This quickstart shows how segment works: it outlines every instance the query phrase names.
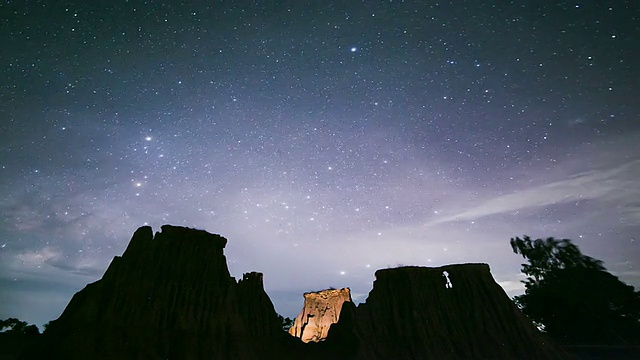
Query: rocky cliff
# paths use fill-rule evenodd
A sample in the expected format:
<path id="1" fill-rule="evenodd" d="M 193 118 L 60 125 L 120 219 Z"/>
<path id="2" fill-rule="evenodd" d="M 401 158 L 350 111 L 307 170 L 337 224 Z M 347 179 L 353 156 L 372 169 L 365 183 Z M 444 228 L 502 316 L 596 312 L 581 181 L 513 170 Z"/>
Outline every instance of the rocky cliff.
<path id="1" fill-rule="evenodd" d="M 294 325 L 288 330 L 291 335 L 299 338 L 306 343 L 311 341 L 316 342 L 324 340 L 327 336 L 331 325 L 337 323 L 339 318 L 343 303 L 352 301 L 349 288 L 341 289 L 328 289 L 316 292 L 312 292 L 304 293 L 304 303 L 302 311 L 295 319 Z"/>
<path id="2" fill-rule="evenodd" d="M 240 359 L 277 358 L 286 352 L 292 338 L 283 331 L 272 303 L 264 291 L 261 273 L 246 273 L 238 283 L 230 276 L 223 251 L 227 241 L 224 237 L 199 230 L 165 225 L 154 237 L 151 227 L 141 227 L 135 233 L 122 257 L 115 257 L 102 278 L 96 282 L 88 285 L 74 296 L 60 317 L 48 328 L 43 337 L 42 351 L 35 351 L 24 358 L 33 359 L 196 359 L 229 358 Z"/>
<path id="3" fill-rule="evenodd" d="M 75 294 L 61 316 L 48 327 L 39 344 L 35 344 L 21 359 L 105 360 L 110 359 L 377 359 L 557 359 L 566 357 L 551 346 L 515 306 L 492 277 L 487 264 L 452 265 L 439 268 L 405 267 L 377 271 L 373 288 L 365 302 L 356 307 L 351 301 L 349 289 L 333 290 L 305 294 L 305 304 L 293 334 L 310 342 L 306 344 L 283 331 L 272 303 L 264 290 L 261 273 L 251 272 L 238 281 L 230 276 L 223 251 L 227 241 L 224 237 L 199 230 L 165 225 L 155 237 L 150 227 L 142 227 L 136 231 L 122 257 L 115 257 L 103 277 Z"/>
<path id="4" fill-rule="evenodd" d="M 332 327 L 326 343 L 334 349 L 338 349 L 356 359 L 564 359 L 567 355 L 559 352 L 537 331 L 529 320 L 521 313 L 499 285 L 493 280 L 487 264 L 461 264 L 436 268 L 416 267 L 407 267 L 379 270 L 375 273 L 376 279 L 366 302 L 356 307 L 351 303 L 344 303 L 338 323 Z"/>

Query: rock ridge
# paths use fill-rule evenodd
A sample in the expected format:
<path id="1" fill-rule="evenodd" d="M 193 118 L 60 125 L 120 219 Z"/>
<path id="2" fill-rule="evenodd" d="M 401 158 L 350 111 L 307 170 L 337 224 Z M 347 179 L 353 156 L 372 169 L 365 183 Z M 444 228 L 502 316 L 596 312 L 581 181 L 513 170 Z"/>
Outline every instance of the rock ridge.
<path id="1" fill-rule="evenodd" d="M 148 225 L 137 229 L 122 256 L 116 256 L 100 280 L 90 284 L 75 294 L 59 318 L 50 324 L 39 343 L 20 358 L 25 360 L 54 359 L 76 360 L 145 359 L 323 359 L 331 358 L 340 359 L 553 359 L 570 358 L 554 347 L 517 308 L 493 278 L 488 264 L 460 264 L 433 268 L 410 266 L 376 271 L 373 286 L 366 301 L 357 306 L 352 302 L 349 287 L 304 293 L 305 304 L 290 335 L 284 331 L 273 304 L 264 290 L 262 272 L 247 272 L 237 282 L 229 273 L 224 252 L 228 240 L 220 235 L 183 227 L 164 225 L 155 235 Z"/>

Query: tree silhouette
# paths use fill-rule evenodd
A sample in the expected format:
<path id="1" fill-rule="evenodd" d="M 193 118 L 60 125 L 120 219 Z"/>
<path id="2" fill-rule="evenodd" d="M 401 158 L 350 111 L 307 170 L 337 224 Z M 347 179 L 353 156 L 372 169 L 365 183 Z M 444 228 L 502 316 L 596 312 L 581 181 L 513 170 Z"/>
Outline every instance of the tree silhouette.
<path id="1" fill-rule="evenodd" d="M 43 332 L 47 331 L 48 328 L 49 330 L 54 323 L 55 325 L 55 321 L 57 320 L 52 320 L 48 322 L 43 325 Z"/>
<path id="2" fill-rule="evenodd" d="M 514 299 L 523 312 L 536 323 L 541 324 L 545 332 L 554 339 L 566 344 L 640 344 L 640 292 L 636 292 L 633 287 L 625 284 L 615 276 L 607 272 L 601 261 L 582 254 L 577 246 L 568 239 L 559 240 L 552 238 L 531 240 L 527 235 L 522 238 L 512 238 L 510 242 L 514 253 L 522 255 L 530 263 L 522 265 L 522 272 L 529 277 L 524 281 L 526 293 Z"/>
<path id="3" fill-rule="evenodd" d="M 14 334 L 37 335 L 39 334 L 39 328 L 35 325 L 30 325 L 26 322 L 20 320 L 16 318 L 9 318 L 4 320 L 0 320 L 0 332 L 10 333 Z"/>
<path id="4" fill-rule="evenodd" d="M 293 320 L 288 317 L 286 317 L 286 318 L 279 314 L 278 313 L 278 318 L 280 321 L 282 325 L 282 327 L 284 331 L 288 331 L 293 325 L 294 324 L 294 320 Z"/>

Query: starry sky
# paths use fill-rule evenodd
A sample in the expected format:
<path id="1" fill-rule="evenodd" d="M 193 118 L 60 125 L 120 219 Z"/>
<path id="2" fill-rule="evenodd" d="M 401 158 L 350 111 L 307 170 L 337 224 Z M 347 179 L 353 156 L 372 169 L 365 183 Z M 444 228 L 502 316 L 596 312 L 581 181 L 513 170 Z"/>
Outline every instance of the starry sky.
<path id="1" fill-rule="evenodd" d="M 183 225 L 221 234 L 230 240 L 225 251 L 232 276 L 251 271 L 265 272 L 265 287 L 279 313 L 293 318 L 302 306 L 304 291 L 351 286 L 354 300 L 361 303 L 371 288 L 375 269 L 407 265 L 437 266 L 465 262 L 489 262 L 495 278 L 511 296 L 521 292 L 520 257 L 510 249 L 509 238 L 519 236 L 571 238 L 586 254 L 603 260 L 609 270 L 637 288 L 640 284 L 640 69 L 640 10 L 637 1 L 344 1 L 6 1 L 0 3 L 0 306 L 0 318 L 15 317 L 40 325 L 59 316 L 75 291 L 100 278 L 113 257 L 122 253 L 136 228 L 148 224 L 158 231 L 161 224 Z"/>

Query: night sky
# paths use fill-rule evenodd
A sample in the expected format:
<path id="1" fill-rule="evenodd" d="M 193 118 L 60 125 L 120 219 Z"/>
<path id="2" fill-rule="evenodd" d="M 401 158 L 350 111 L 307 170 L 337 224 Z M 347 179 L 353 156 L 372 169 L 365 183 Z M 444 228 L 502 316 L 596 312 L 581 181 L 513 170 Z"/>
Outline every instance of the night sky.
<path id="1" fill-rule="evenodd" d="M 488 262 L 496 279 L 512 296 L 521 291 L 520 258 L 510 249 L 509 238 L 519 236 L 571 238 L 586 254 L 603 260 L 608 269 L 637 288 L 640 284 L 640 7 L 637 1 L 412 1 L 17 1 L 6 0 L 0 6 L 0 318 L 15 317 L 40 325 L 59 316 L 75 291 L 100 278 L 113 257 L 122 254 L 135 229 L 148 223 L 157 231 L 162 224 L 184 225 L 223 235 L 230 240 L 225 251 L 233 277 L 249 271 L 265 272 L 265 287 L 279 313 L 293 318 L 302 307 L 304 291 L 351 286 L 355 302 L 365 300 L 377 269 L 405 265 L 435 266 L 465 262 Z"/>

